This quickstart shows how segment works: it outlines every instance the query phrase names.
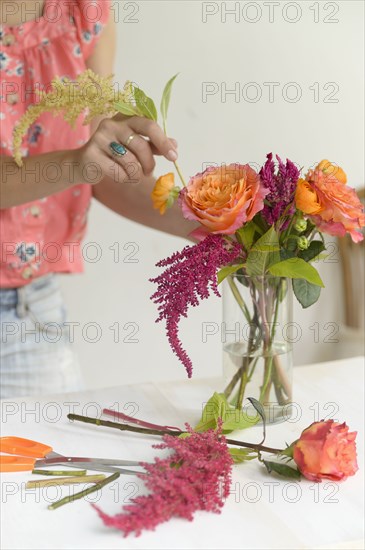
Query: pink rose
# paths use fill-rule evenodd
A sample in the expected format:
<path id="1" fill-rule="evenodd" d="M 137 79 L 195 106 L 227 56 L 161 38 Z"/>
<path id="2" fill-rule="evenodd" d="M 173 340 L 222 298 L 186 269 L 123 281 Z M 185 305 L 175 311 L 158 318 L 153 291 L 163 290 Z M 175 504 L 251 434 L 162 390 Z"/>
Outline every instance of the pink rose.
<path id="1" fill-rule="evenodd" d="M 303 476 L 312 481 L 320 482 L 323 479 L 329 479 L 335 481 L 345 480 L 349 476 L 354 475 L 358 469 L 355 438 L 356 439 L 357 432 L 350 432 L 346 423 L 340 424 L 332 420 L 315 422 L 302 432 L 301 436 L 293 445 L 293 458 Z"/>

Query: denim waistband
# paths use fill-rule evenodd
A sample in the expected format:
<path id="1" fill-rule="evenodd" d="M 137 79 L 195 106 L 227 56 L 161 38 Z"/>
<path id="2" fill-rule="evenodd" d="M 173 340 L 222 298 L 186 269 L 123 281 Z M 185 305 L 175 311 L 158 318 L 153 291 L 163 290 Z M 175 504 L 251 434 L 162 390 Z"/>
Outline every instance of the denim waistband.
<path id="1" fill-rule="evenodd" d="M 55 274 L 48 274 L 33 281 L 27 285 L 17 288 L 4 288 L 0 289 L 0 307 L 7 308 L 16 307 L 20 305 L 28 299 L 32 300 L 32 296 L 38 292 L 48 287 L 52 288 L 55 277 Z"/>

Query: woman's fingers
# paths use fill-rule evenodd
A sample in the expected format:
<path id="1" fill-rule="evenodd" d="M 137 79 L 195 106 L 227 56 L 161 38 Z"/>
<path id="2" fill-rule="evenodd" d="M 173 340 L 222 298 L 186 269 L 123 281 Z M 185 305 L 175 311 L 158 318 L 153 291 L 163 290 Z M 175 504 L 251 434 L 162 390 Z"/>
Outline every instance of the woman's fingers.
<path id="1" fill-rule="evenodd" d="M 83 165 L 98 163 L 102 173 L 112 176 L 114 180 L 123 183 L 127 181 L 132 182 L 139 182 L 143 175 L 150 176 L 155 167 L 154 155 L 163 155 L 168 159 L 172 161 L 177 159 L 177 142 L 172 138 L 167 137 L 157 123 L 143 117 L 130 117 L 126 120 L 121 120 L 119 116 L 109 119 L 103 119 L 87 144 L 80 149 L 80 158 Z"/>
<path id="2" fill-rule="evenodd" d="M 150 147 L 153 155 L 156 156 L 160 156 L 163 154 L 155 147 L 157 146 L 153 145 L 149 140 L 148 142 Z M 178 146 L 178 145 L 177 141 L 173 138 L 168 138 L 174 143 L 176 150 Z"/>
<path id="3" fill-rule="evenodd" d="M 123 128 L 118 131 L 117 140 L 118 142 L 124 144 L 127 151 L 124 157 L 129 162 L 138 161 L 140 164 L 145 175 L 150 175 L 153 171 L 155 167 L 155 162 L 150 144 L 145 138 L 138 134 L 131 132 L 126 138 L 126 132 L 129 128 Z M 131 134 L 133 138 L 127 146 L 128 139 Z"/>
<path id="4" fill-rule="evenodd" d="M 128 126 L 136 133 L 149 138 L 151 142 L 161 154 L 171 161 L 177 161 L 178 156 L 174 142 L 165 135 L 163 131 L 157 123 L 149 119 L 142 117 L 134 116 L 129 119 Z"/>

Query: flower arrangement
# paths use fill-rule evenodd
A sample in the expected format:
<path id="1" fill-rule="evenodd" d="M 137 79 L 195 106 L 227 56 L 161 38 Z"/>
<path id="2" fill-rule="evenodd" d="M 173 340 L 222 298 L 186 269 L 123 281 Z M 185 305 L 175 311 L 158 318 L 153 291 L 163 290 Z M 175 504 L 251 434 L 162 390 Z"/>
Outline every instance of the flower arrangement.
<path id="1" fill-rule="evenodd" d="M 341 237 L 348 232 L 355 243 L 364 239 L 360 229 L 365 225 L 364 210 L 355 190 L 346 185 L 346 176 L 343 170 L 327 160 L 322 161 L 303 178 L 293 162 L 287 160 L 285 164 L 277 155 L 277 169 L 271 152 L 258 174 L 248 165 L 233 164 L 226 166 L 209 168 L 194 177 L 177 193 L 172 172 L 157 180 L 152 196 L 154 206 L 162 215 L 177 196 L 183 213 L 187 219 L 197 221 L 202 225 L 191 234 L 203 242 L 210 235 L 218 235 L 222 246 L 233 254 L 229 263 L 216 256 L 217 279 L 219 283 L 226 277 L 240 270 L 251 276 L 262 276 L 269 274 L 280 277 L 290 277 L 293 281 L 294 293 L 303 307 L 308 307 L 318 300 L 323 282 L 312 263 L 325 249 L 323 233 Z M 181 260 L 181 266 L 188 252 L 185 248 L 180 257 L 177 253 L 172 258 L 175 264 Z M 190 258 L 194 253 L 199 258 L 201 251 L 199 244 L 189 249 Z M 170 303 L 171 316 L 174 316 L 174 302 L 178 310 L 180 306 L 173 299 Z M 191 367 L 185 356 L 180 356 L 190 375 Z M 161 299 L 164 292 L 160 287 L 157 297 Z M 157 264 L 162 267 L 169 264 L 172 260 Z M 217 246 L 218 239 L 212 241 L 212 249 Z M 164 280 L 161 276 L 154 281 L 160 283 Z"/>
<path id="2" fill-rule="evenodd" d="M 348 233 L 355 243 L 364 239 L 361 230 L 365 223 L 363 208 L 355 190 L 346 185 L 346 176 L 343 170 L 327 160 L 323 160 L 303 177 L 294 163 L 276 156 L 277 166 L 271 152 L 258 173 L 248 165 L 233 164 L 219 167 L 211 167 L 191 178 L 187 185 L 177 191 L 172 172 L 158 179 L 152 195 L 154 205 L 162 214 L 177 196 L 183 214 L 187 219 L 199 222 L 200 226 L 191 233 L 200 242 L 156 264 L 166 270 L 151 281 L 157 284 L 157 290 L 152 297 L 159 310 L 158 321 L 165 320 L 168 339 L 172 349 L 185 367 L 190 378 L 192 374 L 192 362 L 183 347 L 178 335 L 178 323 L 181 317 L 187 317 L 188 306 L 197 306 L 199 301 L 209 296 L 209 289 L 218 294 L 217 284 L 226 279 L 247 323 L 251 328 L 241 365 L 226 388 L 225 394 L 238 409 L 242 408 L 246 387 L 253 376 L 259 350 L 265 356 L 259 400 L 264 403 L 270 403 L 270 390 L 274 388 L 277 402 L 282 406 L 291 402 L 290 384 L 280 363 L 279 355 L 275 350 L 275 331 L 279 309 L 289 290 L 287 281 L 291 280 L 293 292 L 304 309 L 318 301 L 323 283 L 313 263 L 326 251 L 323 233 L 341 237 Z M 249 288 L 251 309 L 240 294 L 239 283 Z"/>
<path id="3" fill-rule="evenodd" d="M 174 164 L 182 185 L 177 186 L 173 172 L 159 177 L 152 193 L 153 206 L 162 214 L 177 201 L 185 218 L 198 222 L 199 226 L 192 234 L 198 241 L 197 245 L 189 246 L 156 264 L 165 271 L 151 280 L 158 287 L 152 298 L 159 310 L 158 321 L 164 321 L 170 346 L 186 369 L 188 376 L 192 376 L 193 364 L 179 338 L 179 323 L 182 317 L 187 317 L 189 308 L 196 306 L 212 292 L 219 296 L 218 285 L 226 278 L 247 324 L 251 328 L 242 363 L 225 390 L 225 395 L 237 408 L 241 410 L 246 387 L 255 370 L 257 352 L 261 350 L 265 360 L 259 398 L 262 403 L 268 400 L 273 387 L 278 401 L 282 406 L 291 401 L 290 386 L 275 349 L 275 324 L 280 307 L 289 291 L 288 284 L 290 279 L 295 296 L 305 309 L 318 300 L 323 283 L 313 263 L 321 257 L 325 250 L 324 233 L 339 237 L 349 234 L 355 243 L 363 239 L 362 228 L 365 224 L 364 210 L 355 190 L 348 186 L 345 172 L 338 166 L 327 160 L 323 160 L 304 175 L 292 161 L 283 159 L 270 153 L 260 170 L 256 171 L 248 164 L 231 164 L 208 168 L 192 177 L 186 182 L 178 165 Z M 14 130 L 14 158 L 20 166 L 22 136 L 42 112 L 50 111 L 55 115 L 62 114 L 72 126 L 80 114 L 86 111 L 85 125 L 96 115 L 122 113 L 126 116 L 144 116 L 157 122 L 157 110 L 153 100 L 134 84 L 127 81 L 122 91 L 115 92 L 111 77 L 103 78 L 87 70 L 74 81 L 56 78 L 49 92 L 40 92 L 39 102 L 29 107 Z M 175 76 L 165 85 L 160 106 L 165 134 L 168 109 Z M 250 309 L 240 293 L 239 282 L 249 290 L 253 307 Z"/>
<path id="4" fill-rule="evenodd" d="M 327 160 L 323 160 L 304 174 L 289 158 L 285 161 L 269 152 L 260 170 L 256 172 L 249 164 L 233 164 L 209 167 L 203 172 L 191 177 L 187 184 L 182 178 L 182 187 L 177 186 L 172 172 L 158 178 L 152 194 L 153 206 L 163 214 L 177 199 L 184 218 L 200 223 L 190 235 L 199 241 L 196 245 L 185 247 L 182 251 L 156 265 L 166 269 L 151 281 L 158 285 L 152 298 L 159 310 L 158 322 L 164 320 L 170 346 L 186 369 L 188 376 L 192 377 L 192 362 L 179 339 L 178 326 L 181 317 L 187 317 L 188 307 L 197 305 L 212 292 L 219 295 L 218 286 L 225 278 L 250 330 L 239 368 L 223 393 L 237 409 L 241 410 L 246 388 L 255 373 L 259 353 L 264 357 L 259 395 L 260 403 L 270 403 L 270 392 L 274 389 L 277 403 L 283 406 L 291 402 L 291 386 L 276 349 L 276 327 L 280 309 L 289 292 L 290 282 L 296 297 L 304 309 L 318 301 L 323 283 L 313 263 L 322 257 L 325 250 L 324 234 L 341 237 L 348 233 L 356 244 L 363 239 L 362 229 L 365 224 L 364 209 L 355 190 L 347 185 L 347 177 L 342 168 Z M 249 305 L 238 287 L 243 285 L 248 289 Z"/>
<path id="5" fill-rule="evenodd" d="M 251 327 L 248 348 L 251 353 L 261 347 L 266 355 L 261 398 L 265 399 L 269 387 L 273 383 L 278 396 L 284 403 L 291 398 L 277 356 L 273 353 L 274 327 L 279 305 L 288 293 L 287 279 L 291 280 L 295 295 L 303 307 L 309 307 L 318 299 L 323 282 L 312 263 L 325 251 L 323 232 L 339 237 L 349 233 L 354 243 L 363 240 L 361 230 L 365 223 L 363 208 L 354 190 L 348 187 L 344 170 L 324 159 L 302 177 L 301 172 L 293 162 L 276 157 L 277 165 L 271 152 L 258 173 L 246 163 L 211 168 L 193 177 L 186 183 L 178 165 L 174 163 L 183 187 L 176 186 L 173 172 L 160 177 L 152 193 L 153 206 L 162 214 L 178 200 L 184 216 L 201 224 L 192 234 L 199 241 L 157 264 L 165 271 L 152 280 L 158 287 L 152 298 L 159 308 L 159 321 L 164 320 L 170 345 L 187 370 L 188 376 L 192 376 L 192 362 L 183 347 L 178 334 L 179 321 L 187 315 L 189 307 L 196 306 L 211 293 L 219 295 L 218 286 L 224 279 L 228 280 L 233 295 Z M 320 483 L 323 479 L 343 481 L 357 472 L 356 432 L 350 432 L 346 424 L 330 420 L 315 422 L 305 429 L 297 440 L 281 450 L 263 445 L 266 435 L 266 414 L 260 399 L 248 398 L 256 413 L 255 417 L 244 417 L 241 410 L 245 386 L 256 365 L 255 359 L 249 354 L 223 394 L 215 393 L 206 404 L 200 421 L 194 429 L 186 424 L 186 431 L 129 418 L 136 426 L 69 414 L 69 419 L 122 430 L 162 436 L 164 442 L 156 448 L 172 451 L 170 455 L 151 464 L 140 463 L 149 475 L 141 474 L 149 493 L 136 498 L 114 518 L 94 506 L 105 524 L 121 530 L 125 536 L 131 533 L 139 534 L 175 517 L 192 520 L 196 510 L 219 512 L 229 494 L 233 464 L 257 458 L 266 468 L 267 472 L 290 478 L 303 478 Z M 122 92 L 115 93 L 111 80 L 87 71 L 72 82 L 55 78 L 52 91 L 41 93 L 38 104 L 29 107 L 14 131 L 14 156 L 18 166 L 22 165 L 21 152 L 22 136 L 42 112 L 61 114 L 72 124 L 87 109 L 86 125 L 95 115 L 122 113 L 127 116 L 145 116 L 157 121 L 157 111 L 153 101 L 139 87 L 127 82 Z M 264 440 L 258 444 L 229 439 L 227 433 L 254 425 L 260 418 L 263 424 Z M 51 510 L 82 497 L 116 479 L 120 475 L 116 473 L 95 486 L 52 505 Z M 161 103 L 164 132 L 174 76 L 165 87 Z M 239 281 L 250 290 L 255 308 L 250 312 L 238 292 Z M 239 381 L 239 390 L 232 403 L 232 392 Z M 274 458 L 263 459 L 262 453 L 270 453 Z"/>

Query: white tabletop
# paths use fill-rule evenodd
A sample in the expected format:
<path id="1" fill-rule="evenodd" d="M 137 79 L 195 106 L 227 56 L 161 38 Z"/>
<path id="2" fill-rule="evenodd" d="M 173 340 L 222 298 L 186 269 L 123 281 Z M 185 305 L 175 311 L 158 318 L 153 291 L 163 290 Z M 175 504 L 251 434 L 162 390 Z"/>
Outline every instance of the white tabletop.
<path id="1" fill-rule="evenodd" d="M 358 430 L 359 472 L 342 484 L 330 483 L 315 484 L 306 480 L 299 482 L 282 480 L 268 475 L 256 461 L 235 466 L 231 493 L 220 515 L 198 512 L 193 523 L 181 520 L 173 520 L 158 527 L 155 532 L 146 532 L 138 538 L 131 536 L 125 539 L 120 532 L 105 527 L 87 501 L 80 500 L 53 511 L 47 510 L 47 505 L 70 491 L 68 487 L 39 490 L 25 490 L 25 482 L 32 477 L 29 472 L 1 474 L 1 545 L 2 549 L 101 549 L 128 548 L 151 549 L 282 549 L 363 548 L 364 426 L 363 357 L 295 368 L 294 383 L 296 413 L 291 421 L 269 427 L 266 443 L 276 448 L 296 439 L 303 429 L 313 421 L 324 417 L 346 421 L 352 430 Z M 182 383 L 148 384 L 110 388 L 89 392 L 1 402 L 1 435 L 13 435 L 34 439 L 50 445 L 58 452 L 66 454 L 149 460 L 161 452 L 150 447 L 159 440 L 155 437 L 123 433 L 116 430 L 67 421 L 67 412 L 96 416 L 105 407 L 111 407 L 153 422 L 181 426 L 186 420 L 193 424 L 199 419 L 202 405 L 214 391 L 223 389 L 220 380 L 195 380 Z M 123 503 L 142 490 L 142 482 L 134 477 L 122 476 L 118 481 L 89 497 L 88 502 L 97 502 L 107 513 L 118 514 Z M 247 441 L 260 441 L 261 428 L 255 427 L 240 434 Z"/>

